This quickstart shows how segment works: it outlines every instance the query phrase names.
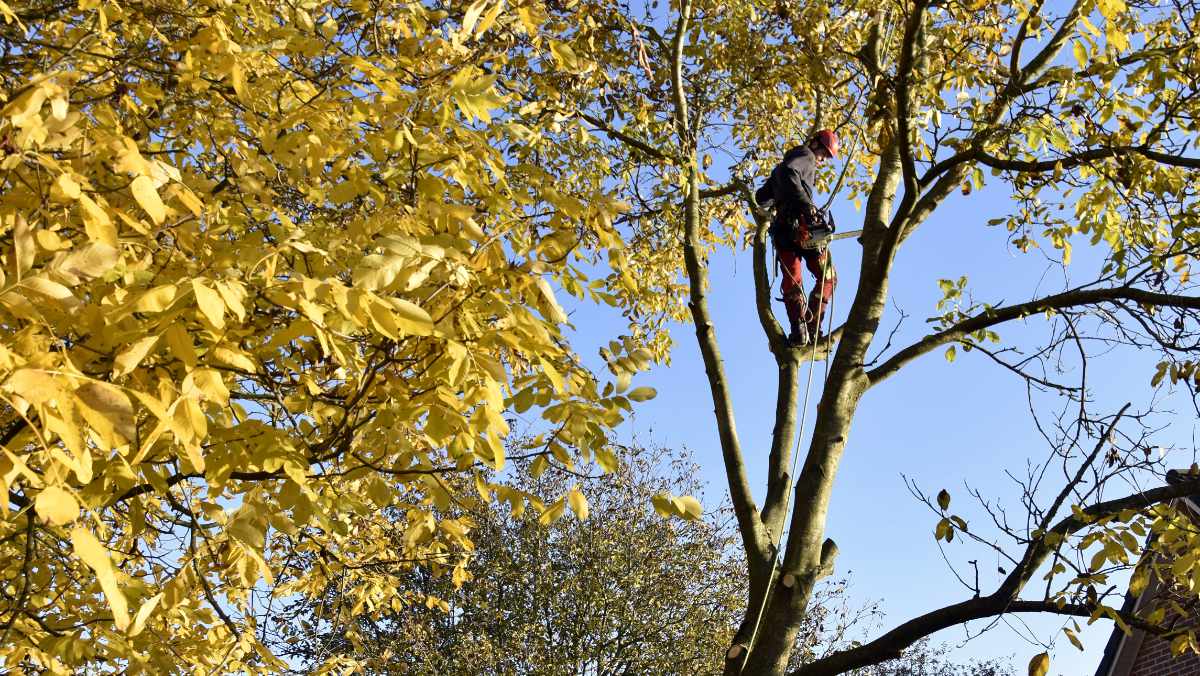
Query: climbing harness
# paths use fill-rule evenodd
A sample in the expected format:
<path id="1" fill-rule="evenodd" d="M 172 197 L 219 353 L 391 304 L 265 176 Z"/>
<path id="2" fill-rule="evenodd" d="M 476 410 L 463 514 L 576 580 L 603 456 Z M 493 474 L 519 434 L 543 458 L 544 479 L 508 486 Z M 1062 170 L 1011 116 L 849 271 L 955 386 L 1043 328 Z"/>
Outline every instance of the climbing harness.
<path id="1" fill-rule="evenodd" d="M 814 362 L 820 335 L 818 322 L 817 327 L 818 335 L 812 337 L 812 347 L 809 358 L 807 379 L 798 432 L 793 452 L 793 463 L 785 495 L 785 505 L 783 513 L 783 526 L 787 525 L 789 512 L 791 507 L 792 481 L 795 476 L 798 465 L 799 449 L 803 439 L 811 390 Z M 770 593 L 775 580 L 781 545 L 784 535 L 782 527 L 779 538 L 774 544 L 768 580 L 763 592 L 762 601 L 758 610 L 750 639 L 746 647 L 738 673 L 744 670 L 750 654 L 755 644 Z M 823 386 L 827 383 L 829 371 L 829 362 L 832 345 L 832 330 L 835 296 L 831 295 L 829 299 L 825 369 L 823 379 Z M 824 287 L 829 274 L 830 260 L 826 257 L 826 263 L 822 265 L 822 272 L 818 294 L 818 311 L 824 302 Z M 860 235 L 862 231 L 857 230 L 830 237 L 829 241 Z"/>

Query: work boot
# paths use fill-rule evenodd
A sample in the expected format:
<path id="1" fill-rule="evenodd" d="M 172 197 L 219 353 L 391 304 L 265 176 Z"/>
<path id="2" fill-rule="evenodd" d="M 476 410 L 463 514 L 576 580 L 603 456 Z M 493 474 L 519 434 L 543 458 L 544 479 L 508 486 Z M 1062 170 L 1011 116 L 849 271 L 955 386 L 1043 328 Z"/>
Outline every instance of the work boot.
<path id="1" fill-rule="evenodd" d="M 805 346 L 809 341 L 809 331 L 805 325 L 799 321 L 792 321 L 788 338 L 789 344 L 794 347 Z"/>

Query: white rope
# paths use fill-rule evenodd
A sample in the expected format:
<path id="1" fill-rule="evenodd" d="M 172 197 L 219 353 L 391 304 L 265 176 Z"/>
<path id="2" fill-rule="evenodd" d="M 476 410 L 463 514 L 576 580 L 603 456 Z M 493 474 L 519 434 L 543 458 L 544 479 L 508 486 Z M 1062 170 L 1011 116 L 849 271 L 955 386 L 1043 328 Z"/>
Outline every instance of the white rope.
<path id="1" fill-rule="evenodd" d="M 819 338 L 820 321 L 816 322 L 816 335 L 812 336 L 812 349 L 810 353 L 808 374 L 799 427 L 793 454 L 793 463 L 785 495 L 784 519 L 783 524 L 787 524 L 792 488 L 792 482 L 798 466 L 799 450 L 803 438 L 811 389 L 813 369 Z M 780 547 L 784 534 L 781 529 L 779 540 L 773 546 L 773 553 L 768 581 L 763 593 L 762 600 L 756 618 L 753 630 L 739 669 L 739 673 L 744 670 L 750 653 L 753 649 L 774 581 L 780 551 Z M 825 300 L 824 295 L 825 280 L 829 277 L 829 269 L 832 265 L 831 256 L 826 248 L 826 260 L 822 267 L 822 273 L 818 295 L 818 313 Z M 829 328 L 827 332 L 827 349 L 824 380 L 827 384 L 829 367 L 828 363 L 832 342 L 833 294 L 829 299 Z"/>

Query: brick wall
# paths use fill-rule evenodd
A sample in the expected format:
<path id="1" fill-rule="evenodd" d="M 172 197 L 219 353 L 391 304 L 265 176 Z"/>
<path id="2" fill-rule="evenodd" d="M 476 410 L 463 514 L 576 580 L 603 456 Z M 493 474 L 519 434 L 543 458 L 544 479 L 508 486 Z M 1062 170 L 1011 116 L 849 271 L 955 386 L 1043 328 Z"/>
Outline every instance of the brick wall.
<path id="1" fill-rule="evenodd" d="M 1178 657 L 1172 657 L 1169 641 L 1147 634 L 1142 643 L 1129 676 L 1200 676 L 1200 655 L 1188 651 Z"/>

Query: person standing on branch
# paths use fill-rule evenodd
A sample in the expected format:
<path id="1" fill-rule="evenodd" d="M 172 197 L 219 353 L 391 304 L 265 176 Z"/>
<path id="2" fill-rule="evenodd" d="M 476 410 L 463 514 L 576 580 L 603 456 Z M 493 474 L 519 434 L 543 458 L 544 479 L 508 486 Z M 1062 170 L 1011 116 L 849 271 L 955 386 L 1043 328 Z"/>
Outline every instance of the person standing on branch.
<path id="1" fill-rule="evenodd" d="M 775 213 L 770 232 L 782 273 L 782 295 L 790 325 L 789 342 L 794 345 L 803 345 L 817 338 L 822 316 L 836 285 L 836 276 L 827 246 L 834 227 L 827 214 L 814 204 L 815 170 L 827 159 L 836 158 L 839 144 L 836 134 L 830 130 L 821 130 L 812 136 L 808 143 L 789 150 L 756 194 L 756 199 L 762 207 L 773 201 Z M 806 266 L 815 279 L 814 287 L 807 302 L 804 296 L 801 268 Z"/>

